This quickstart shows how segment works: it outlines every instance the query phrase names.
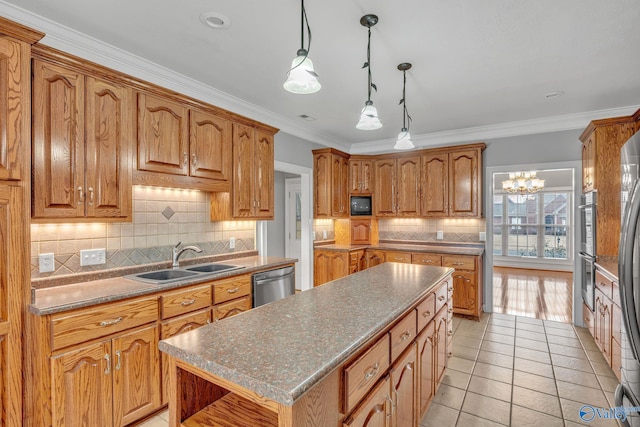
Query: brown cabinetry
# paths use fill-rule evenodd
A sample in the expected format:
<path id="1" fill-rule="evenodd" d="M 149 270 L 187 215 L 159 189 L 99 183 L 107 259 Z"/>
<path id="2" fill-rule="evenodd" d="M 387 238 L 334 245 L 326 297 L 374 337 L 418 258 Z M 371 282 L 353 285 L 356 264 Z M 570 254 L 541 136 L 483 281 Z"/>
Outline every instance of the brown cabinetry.
<path id="1" fill-rule="evenodd" d="M 419 392 L 419 373 L 417 357 L 417 344 L 413 340 L 403 357 L 396 361 L 390 371 L 390 378 L 392 390 L 392 395 L 395 399 L 395 403 L 393 407 L 391 425 L 398 427 L 413 427 L 418 426 L 420 421 L 418 396 Z"/>
<path id="2" fill-rule="evenodd" d="M 349 253 L 344 251 L 320 250 L 316 249 L 314 256 L 314 286 L 318 286 L 330 281 L 338 279 L 349 274 Z"/>
<path id="3" fill-rule="evenodd" d="M 622 327 L 621 314 L 619 303 L 619 288 L 617 280 L 608 276 L 603 270 L 597 269 L 595 276 L 596 287 L 595 290 L 594 311 L 590 312 L 587 306 L 582 307 L 586 318 L 585 324 L 590 321 L 592 325 L 586 324 L 592 334 L 597 345 L 607 362 L 612 368 L 616 376 L 620 379 L 621 351 L 621 331 Z"/>
<path id="4" fill-rule="evenodd" d="M 134 99 L 132 89 L 90 76 L 74 69 L 37 59 L 33 63 L 33 217 L 39 219 L 56 219 L 92 218 L 126 220 L 131 219 L 131 203 L 132 143 L 134 139 L 133 117 Z"/>
<path id="5" fill-rule="evenodd" d="M 369 159 L 352 158 L 349 159 L 349 194 L 372 194 L 373 172 L 373 161 Z"/>
<path id="6" fill-rule="evenodd" d="M 371 220 L 350 220 L 351 235 L 350 244 L 367 244 L 371 243 Z"/>
<path id="7" fill-rule="evenodd" d="M 386 253 L 381 250 L 377 250 L 367 249 L 365 252 L 365 263 L 366 269 L 383 263 L 386 261 Z"/>
<path id="8" fill-rule="evenodd" d="M 349 216 L 349 155 L 340 151 L 333 149 L 321 149 L 319 150 L 313 150 L 314 162 L 314 218 L 341 218 Z"/>
<path id="9" fill-rule="evenodd" d="M 373 198 L 374 216 L 381 217 L 416 217 L 420 216 L 419 192 L 421 187 L 420 160 L 419 156 L 404 157 L 376 160 L 374 164 L 374 193 Z"/>

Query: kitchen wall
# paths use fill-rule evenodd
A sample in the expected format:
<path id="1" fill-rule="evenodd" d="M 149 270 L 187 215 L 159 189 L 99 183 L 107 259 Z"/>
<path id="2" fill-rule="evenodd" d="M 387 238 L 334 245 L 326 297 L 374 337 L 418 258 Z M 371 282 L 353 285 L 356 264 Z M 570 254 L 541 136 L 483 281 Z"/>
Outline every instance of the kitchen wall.
<path id="1" fill-rule="evenodd" d="M 31 228 L 31 278 L 38 278 L 166 261 L 171 260 L 171 247 L 181 241 L 183 245 L 195 244 L 204 250 L 201 254 L 186 252 L 182 258 L 229 253 L 255 249 L 255 221 L 239 221 L 211 222 L 209 193 L 200 191 L 138 186 L 133 186 L 133 222 L 127 223 L 33 224 Z M 79 253 L 81 249 L 107 248 L 107 263 L 102 265 L 81 267 Z M 55 253 L 55 271 L 51 273 L 38 273 L 38 256 L 42 253 Z M 229 247 L 229 240 L 233 236 L 236 240 L 235 250 Z"/>
<path id="2" fill-rule="evenodd" d="M 485 219 L 464 219 L 460 218 L 440 219 L 427 219 L 417 218 L 413 219 L 405 218 L 395 218 L 391 219 L 383 219 L 379 220 L 379 239 L 385 240 L 423 241 L 433 242 L 480 243 L 479 232 L 485 231 Z M 438 241 L 437 237 L 437 231 L 443 231 L 443 239 Z"/>

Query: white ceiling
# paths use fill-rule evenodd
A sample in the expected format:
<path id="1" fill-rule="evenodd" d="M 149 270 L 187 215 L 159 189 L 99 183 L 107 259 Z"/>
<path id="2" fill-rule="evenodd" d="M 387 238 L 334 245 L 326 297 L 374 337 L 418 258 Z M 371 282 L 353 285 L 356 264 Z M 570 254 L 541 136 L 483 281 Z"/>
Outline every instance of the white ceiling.
<path id="1" fill-rule="evenodd" d="M 402 73 L 395 68 L 403 61 L 414 65 L 407 75 L 407 105 L 412 118 L 411 131 L 418 146 L 425 146 L 544 131 L 582 128 L 592 119 L 632 113 L 640 103 L 640 2 L 636 0 L 547 0 L 525 1 L 503 0 L 307 0 L 305 4 L 313 36 L 310 55 L 323 86 L 320 92 L 310 95 L 294 95 L 281 88 L 290 63 L 300 45 L 300 0 L 216 0 L 119 0 L 99 1 L 77 0 L 0 0 L 0 14 L 48 33 L 43 42 L 165 86 L 184 85 L 186 93 L 279 127 L 284 131 L 317 142 L 357 152 L 371 152 L 389 148 L 401 128 Z M 372 30 L 372 73 L 379 91 L 371 96 L 385 127 L 375 131 L 361 131 L 354 128 L 367 95 L 366 70 L 361 68 L 366 58 L 367 29 L 358 22 L 367 12 L 379 15 L 379 22 Z M 198 15 L 209 10 L 227 15 L 233 21 L 229 30 L 215 30 L 202 25 Z M 563 97 L 547 99 L 545 93 L 564 90 Z M 297 118 L 300 113 L 317 118 L 314 122 Z"/>

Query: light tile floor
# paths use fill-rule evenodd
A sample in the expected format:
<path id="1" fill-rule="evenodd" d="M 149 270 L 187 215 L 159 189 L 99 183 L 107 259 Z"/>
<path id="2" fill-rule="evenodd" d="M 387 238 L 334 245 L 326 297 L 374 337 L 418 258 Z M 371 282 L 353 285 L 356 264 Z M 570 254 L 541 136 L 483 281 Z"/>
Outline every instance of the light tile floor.
<path id="1" fill-rule="evenodd" d="M 453 354 L 445 372 L 443 381 L 427 413 L 421 422 L 421 427 L 548 426 L 618 426 L 616 421 L 597 418 L 589 422 L 582 421 L 578 412 L 583 405 L 609 409 L 615 405 L 613 395 L 618 382 L 587 329 L 575 327 L 571 324 L 496 313 L 483 315 L 480 322 L 453 317 Z"/>
<path id="2" fill-rule="evenodd" d="M 614 407 L 613 393 L 618 382 L 587 330 L 564 323 L 504 314 L 484 314 L 480 322 L 453 317 L 453 356 L 449 359 L 442 383 L 427 413 L 421 422 L 421 427 L 543 426 L 547 427 L 587 425 L 596 427 L 618 425 L 616 421 L 597 419 L 587 423 L 580 419 L 579 412 L 583 405 L 606 408 Z M 138 427 L 168 427 L 168 417 L 166 411 L 141 423 Z"/>

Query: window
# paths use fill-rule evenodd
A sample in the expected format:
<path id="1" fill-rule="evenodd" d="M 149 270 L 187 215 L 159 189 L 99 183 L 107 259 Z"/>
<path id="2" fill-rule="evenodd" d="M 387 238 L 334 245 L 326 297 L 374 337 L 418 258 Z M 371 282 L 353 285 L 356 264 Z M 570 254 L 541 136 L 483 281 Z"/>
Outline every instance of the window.
<path id="1" fill-rule="evenodd" d="M 541 258 L 547 260 L 568 260 L 570 255 L 568 247 L 571 241 L 571 192 L 555 191 L 527 194 L 495 194 L 493 200 L 493 252 L 495 256 L 530 258 Z"/>

